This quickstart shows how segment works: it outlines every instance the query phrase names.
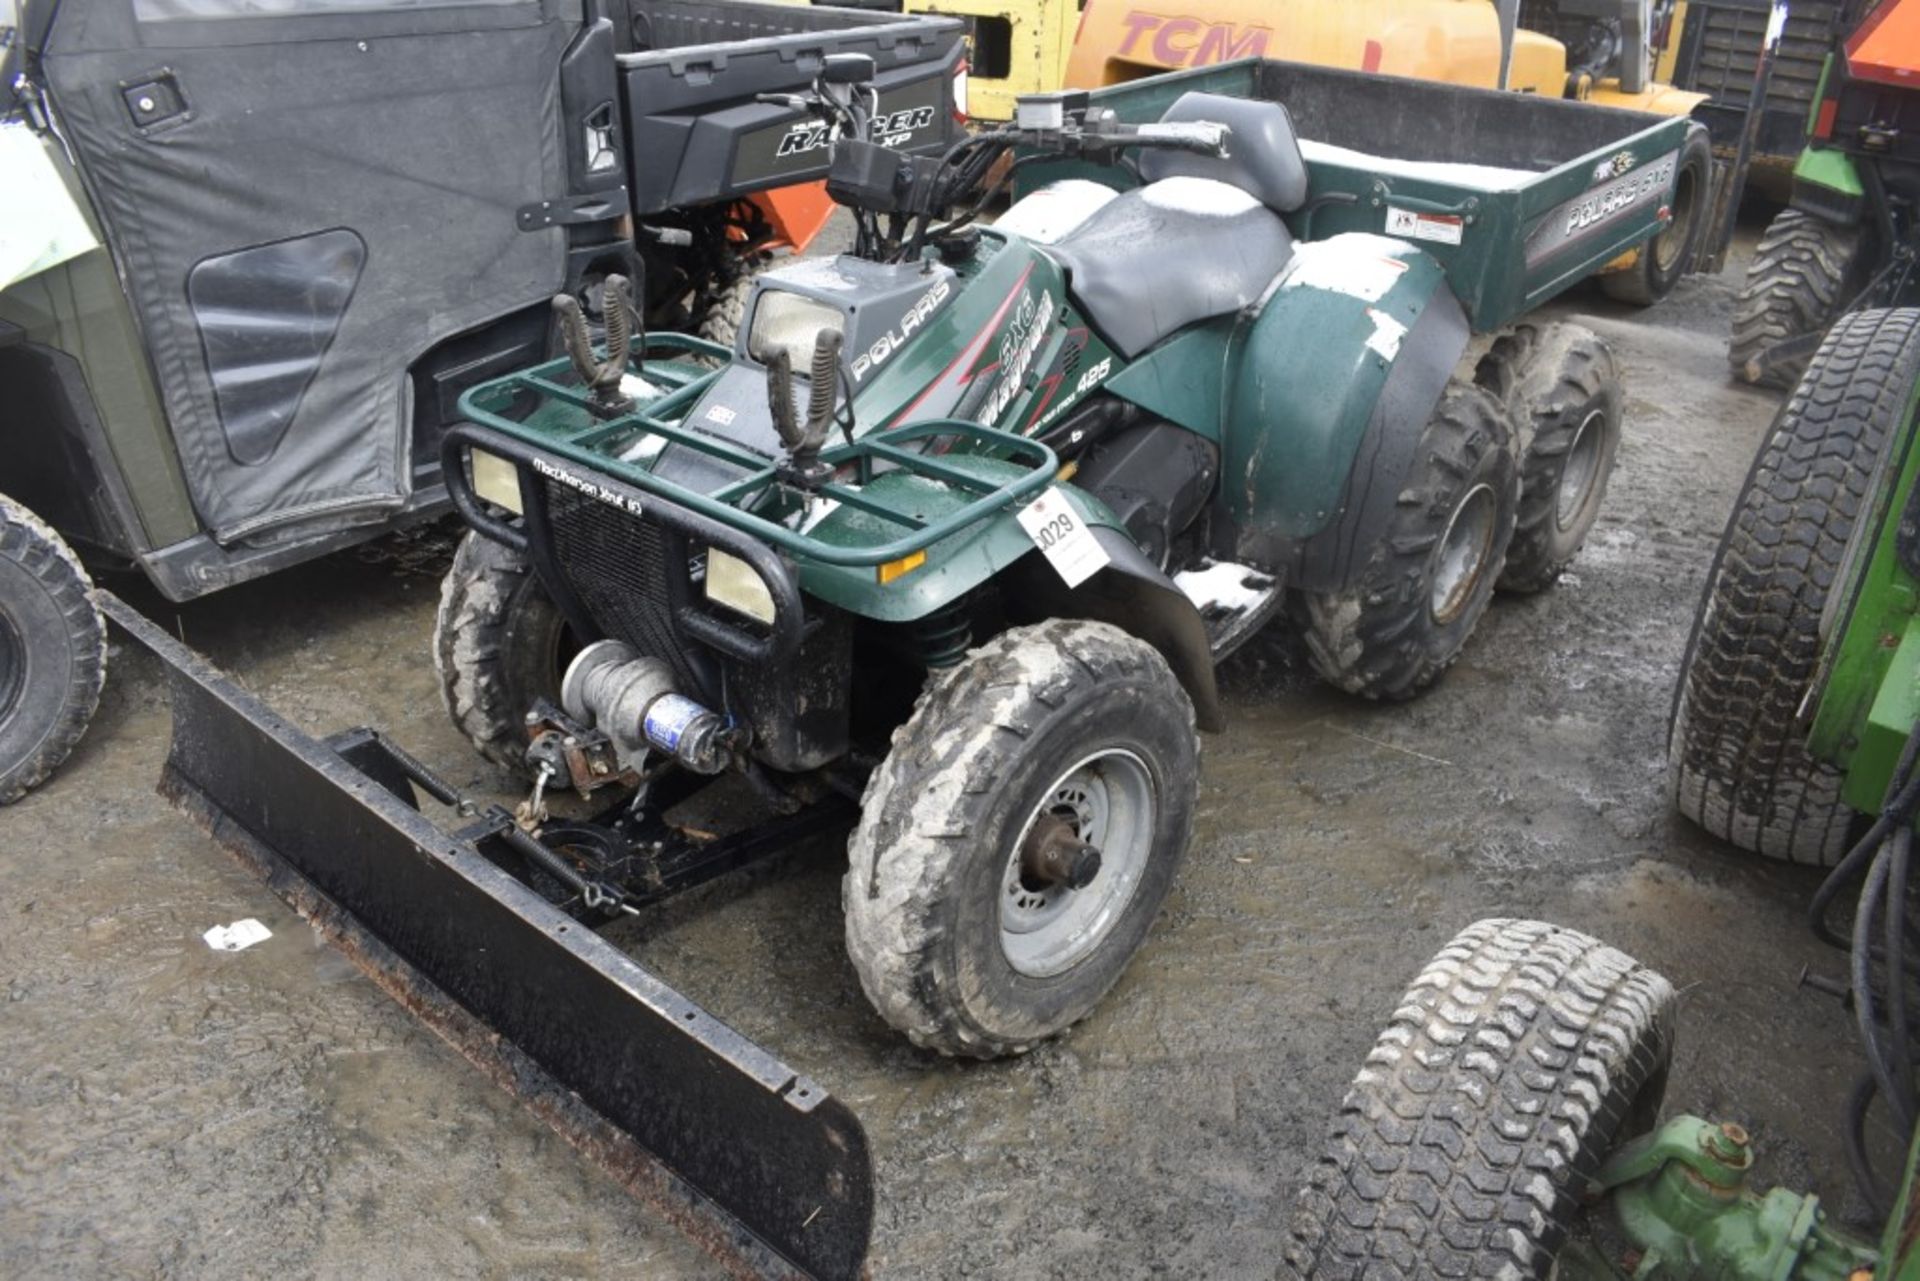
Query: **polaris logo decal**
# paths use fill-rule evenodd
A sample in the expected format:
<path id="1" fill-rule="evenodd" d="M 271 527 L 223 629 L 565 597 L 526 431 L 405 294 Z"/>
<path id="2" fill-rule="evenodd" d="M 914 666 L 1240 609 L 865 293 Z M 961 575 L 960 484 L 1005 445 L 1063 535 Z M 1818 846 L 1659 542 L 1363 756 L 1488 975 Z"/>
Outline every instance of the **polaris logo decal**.
<path id="1" fill-rule="evenodd" d="M 1526 261 L 1530 267 L 1576 244 L 1619 225 L 1634 215 L 1658 209 L 1671 189 L 1677 169 L 1677 154 L 1670 155 L 1593 189 L 1547 214 L 1528 239 Z"/>
<path id="2" fill-rule="evenodd" d="M 872 121 L 872 140 L 881 146 L 898 147 L 908 142 L 914 133 L 931 125 L 935 115 L 935 108 L 931 104 L 883 114 Z M 791 126 L 776 148 L 776 158 L 803 154 L 828 147 L 832 139 L 831 129 L 824 123 L 817 121 L 800 121 Z"/>
<path id="3" fill-rule="evenodd" d="M 638 501 L 589 479 L 574 474 L 535 456 L 531 461 L 533 469 L 543 476 L 595 500 L 611 505 L 636 516 L 644 514 L 643 506 Z"/>
<path id="4" fill-rule="evenodd" d="M 905 346 L 907 342 L 939 309 L 951 294 L 951 281 L 942 278 L 908 309 L 894 325 L 853 360 L 850 371 L 851 378 L 857 384 Z"/>

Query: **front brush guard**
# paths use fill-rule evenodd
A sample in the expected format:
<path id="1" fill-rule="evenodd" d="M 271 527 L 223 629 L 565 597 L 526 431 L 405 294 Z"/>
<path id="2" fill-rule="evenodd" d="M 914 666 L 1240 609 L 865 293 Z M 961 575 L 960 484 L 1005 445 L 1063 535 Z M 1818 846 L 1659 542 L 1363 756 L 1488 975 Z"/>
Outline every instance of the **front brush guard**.
<path id="1" fill-rule="evenodd" d="M 624 1185 L 741 1275 L 840 1278 L 861 1275 L 872 1227 L 872 1167 L 862 1126 L 846 1105 L 722 1023 L 489 860 L 474 844 L 443 832 L 400 796 L 285 720 L 117 598 L 102 590 L 95 597 L 106 616 L 167 666 L 174 731 L 159 790 L 258 875 L 378 985 Z"/>

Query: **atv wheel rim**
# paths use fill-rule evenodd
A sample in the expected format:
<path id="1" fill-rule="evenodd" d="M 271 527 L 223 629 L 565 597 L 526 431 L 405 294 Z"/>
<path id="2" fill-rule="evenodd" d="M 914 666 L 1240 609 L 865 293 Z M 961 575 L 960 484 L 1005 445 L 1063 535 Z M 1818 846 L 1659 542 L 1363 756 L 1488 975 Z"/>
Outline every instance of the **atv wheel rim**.
<path id="1" fill-rule="evenodd" d="M 25 647 L 16 628 L 4 611 L 0 609 L 0 727 L 4 727 L 19 703 L 25 684 L 27 660 Z"/>
<path id="2" fill-rule="evenodd" d="M 1573 530 L 1587 505 L 1599 476 L 1605 435 L 1604 410 L 1596 408 L 1580 425 L 1563 463 L 1556 499 L 1555 525 L 1562 531 Z"/>
<path id="3" fill-rule="evenodd" d="M 1691 237 L 1691 227 L 1695 214 L 1696 196 L 1694 170 L 1683 167 L 1679 175 L 1673 200 L 1670 206 L 1671 218 L 1667 229 L 1654 239 L 1650 247 L 1658 272 L 1664 277 L 1676 269 Z"/>
<path id="4" fill-rule="evenodd" d="M 1492 487 L 1483 482 L 1470 489 L 1455 508 L 1435 552 L 1431 578 L 1430 609 L 1434 622 L 1444 625 L 1452 622 L 1463 612 L 1485 572 L 1492 551 L 1499 508 Z"/>
<path id="5" fill-rule="evenodd" d="M 1157 802 L 1151 774 L 1140 757 L 1123 749 L 1111 749 L 1087 757 L 1058 777 L 1023 823 L 1009 853 L 1002 879 L 1000 926 L 1002 950 L 1013 970 L 1030 977 L 1045 978 L 1060 974 L 1094 954 L 1110 933 L 1139 886 L 1151 852 L 1157 817 Z M 1084 889 L 1033 885 L 1023 874 L 1023 850 L 1029 833 L 1044 813 L 1062 819 L 1080 840 L 1101 850 L 1100 871 Z"/>

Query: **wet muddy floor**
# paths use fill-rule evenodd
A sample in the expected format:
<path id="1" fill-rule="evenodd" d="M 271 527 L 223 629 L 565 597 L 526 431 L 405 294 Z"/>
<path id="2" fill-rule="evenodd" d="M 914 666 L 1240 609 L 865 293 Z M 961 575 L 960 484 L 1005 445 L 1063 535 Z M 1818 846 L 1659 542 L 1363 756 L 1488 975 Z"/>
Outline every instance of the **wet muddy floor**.
<path id="1" fill-rule="evenodd" d="M 1163 920 L 1103 1008 L 1064 1039 L 1011 1063 L 957 1066 L 910 1050 L 872 1014 L 842 953 L 836 849 L 821 847 L 740 877 L 618 936 L 646 965 L 837 1093 L 864 1119 L 879 1166 L 874 1271 L 892 1277 L 1262 1276 L 1272 1272 L 1296 1182 L 1342 1089 L 1415 969 L 1459 927 L 1486 914 L 1538 915 L 1599 934 L 1666 972 L 1683 991 L 1682 1032 L 1669 1105 L 1742 1121 L 1756 1134 L 1765 1176 L 1821 1192 L 1844 1217 L 1858 1217 L 1840 1148 L 1841 1097 L 1858 1064 L 1846 1013 L 1797 981 L 1804 966 L 1839 972 L 1800 921 L 1817 873 L 1752 861 L 1671 815 L 1661 787 L 1669 695 L 1709 556 L 1775 402 L 1728 382 L 1723 354 L 1732 278 L 1688 281 L 1667 305 L 1639 315 L 1584 291 L 1562 306 L 1613 342 L 1631 392 L 1624 452 L 1598 532 L 1557 591 L 1498 602 L 1458 667 L 1414 706 L 1374 708 L 1314 686 L 1271 644 L 1228 665 L 1232 728 L 1207 742 L 1198 830 Z M 169 726 L 156 663 L 120 644 L 99 722 L 58 779 L 0 817 L 0 1271 L 12 1276 L 695 1277 L 717 1270 L 394 1005 L 153 792 Z M 501 790 L 441 715 L 427 648 L 438 582 L 428 574 L 343 556 L 178 609 L 129 590 L 154 616 L 308 729 L 378 723 L 459 783 Z M 246 916 L 264 921 L 273 937 L 236 955 L 210 951 L 201 932 Z"/>

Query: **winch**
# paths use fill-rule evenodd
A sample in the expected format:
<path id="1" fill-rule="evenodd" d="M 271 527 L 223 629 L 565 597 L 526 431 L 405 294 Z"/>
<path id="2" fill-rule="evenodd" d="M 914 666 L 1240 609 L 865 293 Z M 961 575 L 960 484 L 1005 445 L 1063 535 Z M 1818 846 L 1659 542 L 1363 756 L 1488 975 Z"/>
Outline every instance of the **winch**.
<path id="1" fill-rule="evenodd" d="M 657 750 L 699 774 L 717 774 L 725 769 L 732 757 L 734 745 L 724 717 L 675 690 L 675 675 L 667 662 L 641 654 L 623 641 L 603 640 L 584 648 L 568 667 L 562 682 L 562 704 L 568 715 L 605 733 L 613 744 L 623 767 L 638 770 L 649 752 Z"/>

